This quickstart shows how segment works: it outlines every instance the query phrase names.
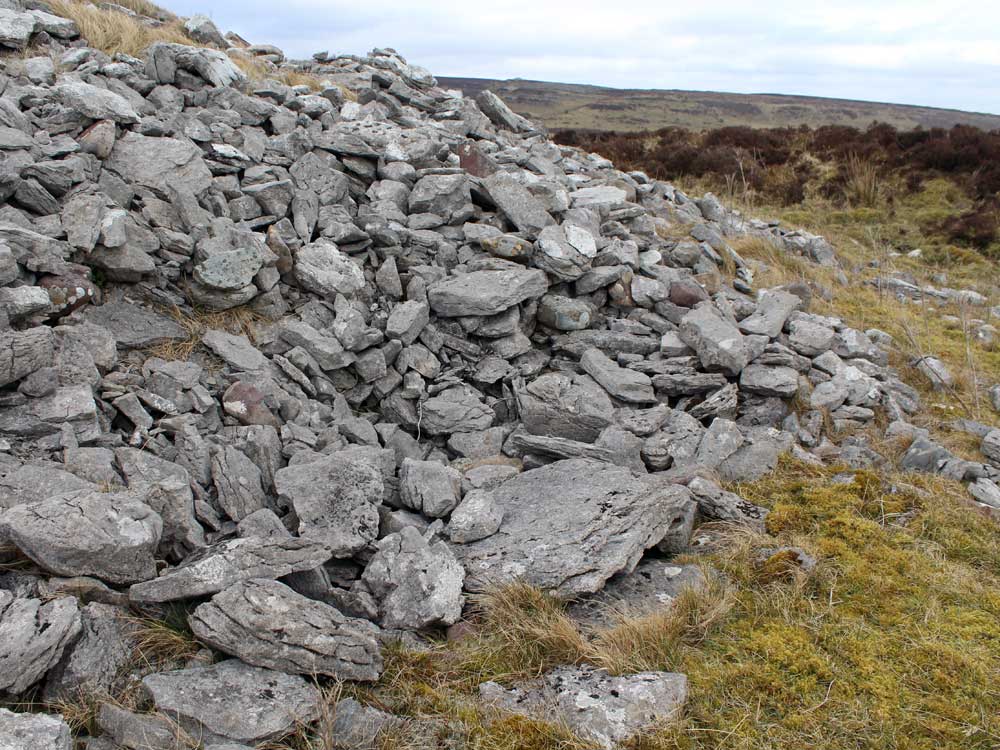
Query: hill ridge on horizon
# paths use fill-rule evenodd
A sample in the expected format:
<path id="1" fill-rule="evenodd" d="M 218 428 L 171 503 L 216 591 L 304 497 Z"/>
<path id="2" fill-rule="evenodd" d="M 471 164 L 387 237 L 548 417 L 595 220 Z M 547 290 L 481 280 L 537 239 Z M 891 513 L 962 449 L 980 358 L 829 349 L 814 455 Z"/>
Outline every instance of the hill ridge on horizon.
<path id="1" fill-rule="evenodd" d="M 621 88 L 591 84 L 550 82 L 519 78 L 502 79 L 438 76 L 441 86 L 461 89 L 470 97 L 485 89 L 493 90 L 520 114 L 540 121 L 550 128 L 633 131 L 675 126 L 697 129 L 744 125 L 760 128 L 767 127 L 838 125 L 863 127 L 874 121 L 886 122 L 900 129 L 943 127 L 965 124 L 988 130 L 1000 129 L 1000 114 L 972 112 L 957 109 L 795 94 L 718 92 L 698 90 L 641 88 Z"/>

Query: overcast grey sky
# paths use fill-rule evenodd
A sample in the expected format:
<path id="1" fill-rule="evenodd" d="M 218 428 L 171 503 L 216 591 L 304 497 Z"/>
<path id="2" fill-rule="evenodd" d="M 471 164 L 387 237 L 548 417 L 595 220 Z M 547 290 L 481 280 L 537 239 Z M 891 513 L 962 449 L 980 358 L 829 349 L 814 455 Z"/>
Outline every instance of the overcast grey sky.
<path id="1" fill-rule="evenodd" d="M 233 30 L 253 42 L 275 43 L 293 57 L 307 57 L 316 51 L 363 54 L 375 46 L 390 46 L 436 75 L 500 78 L 513 77 L 636 88 L 669 88 L 752 93 L 787 93 L 916 104 L 1000 113 L 1000 3 L 996 0 L 801 0 L 709 0 L 705 2 L 658 0 L 577 0 L 573 2 L 542 0 L 278 0 L 164 0 L 165 5 L 179 14 L 208 13 L 223 31 Z"/>

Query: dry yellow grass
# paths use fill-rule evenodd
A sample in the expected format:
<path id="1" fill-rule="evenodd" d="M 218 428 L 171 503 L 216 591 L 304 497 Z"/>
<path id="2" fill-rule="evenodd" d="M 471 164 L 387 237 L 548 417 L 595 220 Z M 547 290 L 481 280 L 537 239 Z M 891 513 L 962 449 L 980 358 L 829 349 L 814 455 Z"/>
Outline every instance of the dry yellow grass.
<path id="1" fill-rule="evenodd" d="M 191 45 L 195 43 L 184 33 L 181 21 L 174 19 L 157 26 L 150 26 L 133 17 L 121 12 L 99 8 L 81 0 L 48 0 L 55 14 L 74 20 L 82 35 L 92 47 L 99 49 L 110 55 L 122 53 L 138 57 L 152 44 L 159 41 Z M 152 5 L 147 3 L 135 3 L 139 5 Z"/>
<path id="2" fill-rule="evenodd" d="M 252 343 L 255 339 L 256 325 L 263 319 L 247 306 L 240 306 L 226 311 L 214 312 L 196 310 L 193 315 L 187 315 L 177 307 L 164 311 L 188 332 L 188 339 L 181 342 L 172 342 L 158 345 L 145 350 L 146 355 L 171 361 L 176 360 L 186 361 L 200 344 L 202 335 L 209 330 L 222 330 L 235 335 L 245 335 Z"/>

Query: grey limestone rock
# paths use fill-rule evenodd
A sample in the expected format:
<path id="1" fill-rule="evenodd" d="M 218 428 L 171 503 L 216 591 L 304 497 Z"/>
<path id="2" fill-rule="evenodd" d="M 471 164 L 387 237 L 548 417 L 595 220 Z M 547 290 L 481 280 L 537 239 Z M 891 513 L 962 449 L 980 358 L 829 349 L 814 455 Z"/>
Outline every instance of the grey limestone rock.
<path id="1" fill-rule="evenodd" d="M 172 319 L 143 307 L 127 302 L 108 302 L 102 305 L 89 308 L 85 314 L 85 320 L 104 328 L 109 332 L 119 347 L 125 349 L 142 349 L 166 343 L 186 341 L 188 337 L 187 331 Z"/>
<path id="2" fill-rule="evenodd" d="M 320 691 L 303 678 L 249 665 L 235 659 L 208 666 L 149 675 L 141 683 L 159 711 L 175 721 L 190 735 L 209 745 L 232 741 L 254 745 L 279 737 L 297 726 L 310 723 L 319 717 Z"/>
<path id="3" fill-rule="evenodd" d="M 384 486 L 382 473 L 369 462 L 351 455 L 335 453 L 304 464 L 289 466 L 279 470 L 275 476 L 275 485 L 279 494 L 291 504 L 299 520 L 299 532 L 303 538 L 321 542 L 335 557 L 347 557 L 359 551 L 377 538 L 379 524 L 378 507 L 383 499 Z"/>
<path id="4" fill-rule="evenodd" d="M 593 442 L 603 430 L 614 421 L 614 407 L 606 391 L 588 377 L 572 377 L 557 373 L 547 373 L 535 379 L 523 388 L 515 391 L 520 417 L 528 431 L 533 434 L 548 435 L 586 442 Z"/>
<path id="5" fill-rule="evenodd" d="M 651 380 L 648 375 L 621 367 L 596 348 L 592 348 L 584 353 L 580 360 L 581 368 L 606 390 L 612 397 L 628 403 L 641 404 L 657 403 Z"/>
<path id="6" fill-rule="evenodd" d="M 323 238 L 297 251 L 294 269 L 296 279 L 307 290 L 324 297 L 334 298 L 337 294 L 352 295 L 365 285 L 364 275 L 356 263 L 340 251 L 334 243 Z"/>
<path id="7" fill-rule="evenodd" d="M 15 713 L 0 707 L 0 750 L 73 750 L 73 740 L 69 725 L 59 715 L 36 713 Z"/>
<path id="8" fill-rule="evenodd" d="M 615 677 L 602 670 L 587 666 L 555 668 L 535 680 L 506 689 L 494 682 L 482 683 L 479 696 L 488 702 L 508 711 L 565 725 L 585 740 L 608 750 L 619 746 L 648 726 L 665 723 L 680 717 L 687 697 L 687 680 L 684 674 L 663 672 L 644 672 L 627 676 Z"/>
<path id="9" fill-rule="evenodd" d="M 564 597 L 597 591 L 613 574 L 633 569 L 645 550 L 661 542 L 690 497 L 686 489 L 636 476 L 630 470 L 591 459 L 568 459 L 522 473 L 492 491 L 494 502 L 504 517 L 498 532 L 490 537 L 454 548 L 467 571 L 466 587 L 473 591 L 520 579 Z"/>
<path id="10" fill-rule="evenodd" d="M 330 552 L 322 543 L 306 539 L 284 537 L 271 537 L 265 538 L 250 537 L 226 540 L 190 556 L 179 566 L 166 570 L 157 578 L 130 587 L 129 598 L 137 603 L 159 603 L 199 597 L 217 593 L 242 580 L 257 578 L 279 579 L 294 573 L 313 570 L 331 558 Z"/>
<path id="11" fill-rule="evenodd" d="M 197 607 L 189 619 L 192 631 L 199 640 L 221 651 L 238 657 L 247 663 L 291 674 L 326 675 L 342 680 L 371 681 L 378 679 L 382 664 L 377 628 L 368 621 L 347 617 L 330 605 L 308 599 L 280 582 L 264 579 L 251 579 L 238 582 L 216 595 L 208 602 Z"/>
<path id="12" fill-rule="evenodd" d="M 47 672 L 57 664 L 65 651 L 81 632 L 81 621 L 76 599 L 71 597 L 62 597 L 43 602 L 39 599 L 15 597 L 11 592 L 0 589 L 0 690 L 13 694 L 20 694 L 43 678 Z"/>
<path id="13" fill-rule="evenodd" d="M 154 554 L 159 543 L 163 525 L 160 516 L 148 506 L 129 494 L 108 494 L 97 492 L 88 492 L 70 497 L 57 497 L 14 507 L 0 515 L 0 533 L 40 566 L 53 573 L 65 576 L 91 575 L 112 583 L 122 584 L 148 580 L 157 575 Z"/>
<path id="14" fill-rule="evenodd" d="M 684 316 L 680 323 L 679 334 L 683 341 L 696 352 L 702 365 L 708 370 L 720 371 L 732 376 L 738 375 L 747 364 L 748 355 L 742 335 L 736 326 L 723 318 L 707 303 L 703 303 Z"/>
<path id="15" fill-rule="evenodd" d="M 399 479 L 400 500 L 405 507 L 418 511 L 432 518 L 441 518 L 451 513 L 459 503 L 462 475 L 455 469 L 434 461 L 420 461 L 405 457 L 400 468 Z"/>
<path id="16" fill-rule="evenodd" d="M 431 543 L 414 528 L 409 526 L 378 541 L 376 553 L 366 567 L 362 579 L 378 603 L 379 621 L 383 627 L 414 630 L 456 623 L 461 615 L 463 602 L 462 591 L 464 572 L 448 545 L 441 541 Z"/>
<path id="17" fill-rule="evenodd" d="M 428 299 L 433 312 L 444 317 L 475 316 L 495 315 L 525 300 L 540 297 L 546 292 L 548 285 L 544 272 L 536 269 L 507 269 L 503 270 L 482 270 L 456 275 L 435 283 L 428 290 Z"/>
<path id="18" fill-rule="evenodd" d="M 469 490 L 452 513 L 447 528 L 447 533 L 451 542 L 461 544 L 473 542 L 490 536 L 498 531 L 503 518 L 502 511 L 498 508 L 489 490 Z"/>
<path id="19" fill-rule="evenodd" d="M 42 368 L 51 366 L 54 362 L 55 338 L 52 328 L 42 326 L 22 331 L 7 331 L 0 333 L 0 387 L 16 382 Z"/>

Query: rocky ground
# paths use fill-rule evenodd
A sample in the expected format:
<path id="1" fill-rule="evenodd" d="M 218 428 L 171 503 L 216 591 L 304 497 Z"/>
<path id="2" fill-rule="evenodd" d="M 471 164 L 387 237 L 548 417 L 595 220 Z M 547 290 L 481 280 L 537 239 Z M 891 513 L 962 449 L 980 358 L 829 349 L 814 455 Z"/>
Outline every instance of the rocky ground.
<path id="1" fill-rule="evenodd" d="M 0 748 L 103 750 L 197 747 L 231 750 L 323 735 L 329 747 L 374 747 L 405 719 L 350 696 L 348 686 L 379 682 L 392 648 L 424 649 L 444 632 L 460 640 L 472 602 L 513 585 L 548 591 L 578 623 L 602 623 L 616 606 L 651 613 L 707 583 L 702 567 L 685 561 L 706 521 L 762 532 L 769 509 L 731 490 L 769 475 L 788 454 L 803 465 L 866 469 L 891 461 L 873 433 L 903 442 L 898 466 L 967 483 L 970 513 L 1000 511 L 1000 430 L 967 419 L 962 425 L 982 446 L 976 461 L 958 456 L 912 422 L 921 395 L 888 363 L 893 337 L 813 310 L 831 289 L 804 280 L 764 289 L 734 245 L 751 238 L 849 285 L 833 246 L 822 237 L 739 215 L 709 194 L 699 198 L 576 149 L 561 147 L 487 91 L 466 99 L 390 50 L 288 64 L 273 46 L 243 47 L 198 16 L 185 25 L 194 44 L 154 43 L 141 59 L 88 47 L 75 24 L 35 2 L 0 6 L 0 43 L 20 53 L 3 58 L 0 105 L 0 387 L 0 689 L 14 710 L 0 709 Z M 567 728 L 586 746 L 612 747 L 683 713 L 689 685 L 681 672 L 602 669 L 581 659 L 523 680 L 481 681 L 481 704 Z M 990 313 L 983 295 L 883 278 L 888 293 L 958 302 Z M 224 50 L 240 60 L 308 77 L 309 85 L 250 79 Z M 913 363 L 936 389 L 953 386 L 947 364 L 929 353 Z M 768 549 L 759 565 L 779 560 L 808 572 L 817 561 L 803 548 Z M 196 652 L 178 644 L 177 627 L 201 644 Z M 441 741 L 440 723 L 415 723 Z M 87 703 L 86 720 L 68 712 Z"/>

